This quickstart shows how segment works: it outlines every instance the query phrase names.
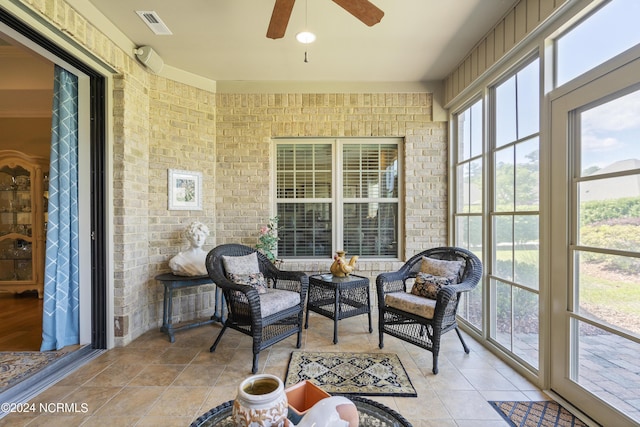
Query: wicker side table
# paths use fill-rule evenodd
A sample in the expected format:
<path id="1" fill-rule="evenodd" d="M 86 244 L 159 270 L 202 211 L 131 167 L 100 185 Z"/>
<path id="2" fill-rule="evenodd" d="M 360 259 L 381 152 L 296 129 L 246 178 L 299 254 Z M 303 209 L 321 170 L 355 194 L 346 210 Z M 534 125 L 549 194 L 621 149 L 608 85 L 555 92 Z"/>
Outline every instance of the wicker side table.
<path id="1" fill-rule="evenodd" d="M 346 277 L 336 277 L 329 274 L 322 274 L 309 276 L 309 287 L 305 328 L 308 328 L 309 316 L 309 310 L 334 320 L 334 332 L 333 343 L 338 344 L 338 321 L 347 318 L 367 313 L 369 324 L 369 333 L 373 331 L 372 326 L 370 300 L 369 279 L 365 277 L 354 275 L 350 275 Z"/>

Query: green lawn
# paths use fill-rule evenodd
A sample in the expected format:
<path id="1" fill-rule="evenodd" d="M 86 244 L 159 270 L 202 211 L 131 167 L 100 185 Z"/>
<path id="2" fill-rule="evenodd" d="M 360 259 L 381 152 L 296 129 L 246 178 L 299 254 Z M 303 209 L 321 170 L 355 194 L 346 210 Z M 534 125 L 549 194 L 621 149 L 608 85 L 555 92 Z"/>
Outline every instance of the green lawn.
<path id="1" fill-rule="evenodd" d="M 640 280 L 634 280 L 633 276 L 627 276 L 608 274 L 606 270 L 594 270 L 588 273 L 583 272 L 580 278 L 579 300 L 582 308 L 609 323 L 620 326 L 640 334 Z M 515 252 L 516 263 L 535 263 L 539 251 L 531 250 L 520 250 Z M 497 251 L 497 261 L 508 261 L 511 257 L 511 251 Z"/>

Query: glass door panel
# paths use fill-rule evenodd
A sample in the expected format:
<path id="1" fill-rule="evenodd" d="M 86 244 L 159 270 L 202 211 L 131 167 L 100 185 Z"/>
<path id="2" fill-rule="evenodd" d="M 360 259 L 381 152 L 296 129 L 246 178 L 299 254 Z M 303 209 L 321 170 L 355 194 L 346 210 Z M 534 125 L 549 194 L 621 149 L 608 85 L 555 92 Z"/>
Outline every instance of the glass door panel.
<path id="1" fill-rule="evenodd" d="M 553 101 L 552 112 L 551 184 L 553 188 L 551 208 L 551 291 L 552 297 L 551 330 L 551 388 L 598 422 L 605 425 L 628 425 L 640 423 L 640 405 L 637 396 L 640 389 L 640 360 L 637 356 L 640 346 L 640 148 L 640 85 L 637 77 L 640 73 L 640 59 Z"/>

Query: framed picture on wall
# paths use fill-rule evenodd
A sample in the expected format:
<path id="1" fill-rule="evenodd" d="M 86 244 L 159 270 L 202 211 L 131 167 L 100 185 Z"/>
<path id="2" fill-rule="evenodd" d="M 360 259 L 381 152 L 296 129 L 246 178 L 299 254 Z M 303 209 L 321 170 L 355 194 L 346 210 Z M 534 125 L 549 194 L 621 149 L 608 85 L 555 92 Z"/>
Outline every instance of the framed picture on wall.
<path id="1" fill-rule="evenodd" d="M 168 169 L 168 210 L 202 210 L 202 172 Z"/>

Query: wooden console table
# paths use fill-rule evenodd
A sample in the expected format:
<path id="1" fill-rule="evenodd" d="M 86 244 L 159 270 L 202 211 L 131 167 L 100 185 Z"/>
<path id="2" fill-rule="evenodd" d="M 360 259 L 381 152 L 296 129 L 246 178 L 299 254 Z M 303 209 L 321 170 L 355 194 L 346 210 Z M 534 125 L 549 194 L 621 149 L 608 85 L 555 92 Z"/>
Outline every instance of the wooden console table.
<path id="1" fill-rule="evenodd" d="M 174 332 L 179 331 L 217 322 L 224 323 L 223 312 L 223 298 L 221 290 L 216 285 L 215 290 L 215 312 L 209 319 L 202 321 L 198 321 L 186 324 L 176 327 L 173 326 L 172 318 L 173 298 L 173 290 L 208 284 L 215 284 L 208 275 L 196 276 L 181 276 L 170 273 L 163 273 L 154 278 L 164 284 L 163 319 L 163 325 L 160 330 L 167 333 L 171 343 L 175 342 Z"/>

